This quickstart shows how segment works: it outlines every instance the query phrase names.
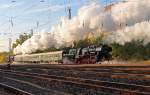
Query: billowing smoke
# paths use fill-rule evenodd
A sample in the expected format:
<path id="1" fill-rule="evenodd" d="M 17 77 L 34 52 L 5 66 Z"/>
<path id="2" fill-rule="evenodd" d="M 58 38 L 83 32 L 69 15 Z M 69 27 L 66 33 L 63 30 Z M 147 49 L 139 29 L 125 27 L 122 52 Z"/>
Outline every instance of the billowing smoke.
<path id="1" fill-rule="evenodd" d="M 82 7 L 78 10 L 78 14 L 70 20 L 68 18 L 62 17 L 60 21 L 60 24 L 56 25 L 51 28 L 50 32 L 43 32 L 38 35 L 35 35 L 26 41 L 21 45 L 17 46 L 14 50 L 15 55 L 16 54 L 23 54 L 30 53 L 34 52 L 38 50 L 43 50 L 55 46 L 53 47 L 58 47 L 62 45 L 63 44 L 67 45 L 72 43 L 72 41 L 77 40 L 84 39 L 89 33 L 93 33 L 96 36 L 100 35 L 100 32 L 108 32 L 109 35 L 103 39 L 106 41 L 110 43 L 115 42 L 122 44 L 126 43 L 124 42 L 129 42 L 133 40 L 139 40 L 143 39 L 145 44 L 150 42 L 150 22 L 147 21 L 150 19 L 150 0 L 129 0 L 126 2 L 120 2 L 111 6 L 106 11 L 106 7 L 102 6 L 103 5 L 93 3 Z"/>
<path id="2" fill-rule="evenodd" d="M 109 43 L 111 43 L 115 42 L 121 44 L 125 44 L 126 42 L 130 42 L 134 40 L 143 40 L 144 42 L 144 44 L 150 43 L 150 21 L 149 23 L 150 17 L 150 0 L 127 0 L 127 2 L 121 2 L 117 4 L 112 7 L 112 14 L 111 14 L 114 21 L 118 27 L 117 27 L 116 31 L 111 32 L 105 40 Z"/>
<path id="3" fill-rule="evenodd" d="M 106 41 L 108 42 L 106 43 L 114 43 L 112 42 L 118 43 L 123 45 L 127 42 L 135 41 L 139 40 L 144 42 L 144 45 L 148 43 L 150 43 L 150 22 L 146 21 L 144 22 L 138 23 L 132 26 L 128 27 L 125 28 L 121 30 L 117 30 L 116 32 L 112 32 L 112 34 L 108 35 L 105 40 Z"/>
<path id="4" fill-rule="evenodd" d="M 28 53 L 29 54 L 37 51 L 38 50 L 44 50 L 56 45 L 57 45 L 57 42 L 51 34 L 46 32 L 42 32 L 39 34 L 33 35 L 30 39 L 26 40 L 22 45 L 18 45 L 14 50 L 14 53 L 17 54 L 24 54 Z"/>
<path id="5" fill-rule="evenodd" d="M 126 23 L 129 26 L 131 26 L 137 23 L 145 21 L 150 19 L 150 0 L 126 0 L 125 4 L 124 2 L 121 2 L 117 4 L 112 7 L 112 16 L 114 20 L 117 24 L 120 24 L 121 23 L 125 25 Z"/>

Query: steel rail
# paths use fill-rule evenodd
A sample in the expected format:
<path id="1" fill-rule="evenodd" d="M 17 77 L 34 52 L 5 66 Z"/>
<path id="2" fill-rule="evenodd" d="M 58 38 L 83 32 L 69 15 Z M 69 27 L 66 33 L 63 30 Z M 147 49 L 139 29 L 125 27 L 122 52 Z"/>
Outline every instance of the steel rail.
<path id="1" fill-rule="evenodd" d="M 12 93 L 18 95 L 34 95 L 28 92 L 26 92 L 17 88 L 11 86 L 1 83 L 0 84 L 0 88 L 2 88 L 10 93 Z"/>

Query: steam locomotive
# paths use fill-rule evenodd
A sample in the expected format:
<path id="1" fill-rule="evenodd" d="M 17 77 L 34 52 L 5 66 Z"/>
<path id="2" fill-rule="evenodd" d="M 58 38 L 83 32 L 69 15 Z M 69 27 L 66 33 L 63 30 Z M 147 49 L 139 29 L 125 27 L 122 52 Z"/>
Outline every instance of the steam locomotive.
<path id="1" fill-rule="evenodd" d="M 17 55 L 14 57 L 14 61 L 16 62 L 23 63 L 21 62 L 26 63 L 48 63 L 55 64 L 53 63 L 60 64 L 92 64 L 101 62 L 105 60 L 111 60 L 112 58 L 112 53 L 111 55 L 112 49 L 110 46 L 106 45 L 94 46 L 96 45 L 92 45 L 87 47 L 81 48 L 75 48 L 69 49 L 65 49 L 61 51 L 57 51 L 45 53 L 31 54 L 21 55 Z"/>
<path id="2" fill-rule="evenodd" d="M 111 60 L 112 58 L 112 53 L 111 55 L 112 49 L 112 48 L 107 45 L 103 45 L 99 46 L 91 45 L 93 46 L 84 47 L 86 48 L 71 49 L 67 52 L 68 51 L 64 51 L 63 56 L 64 61 L 65 59 L 69 61 L 71 63 L 81 64 L 83 63 L 88 64 L 92 64 L 101 62 L 107 60 Z M 66 63 L 65 61 L 64 63 Z"/>

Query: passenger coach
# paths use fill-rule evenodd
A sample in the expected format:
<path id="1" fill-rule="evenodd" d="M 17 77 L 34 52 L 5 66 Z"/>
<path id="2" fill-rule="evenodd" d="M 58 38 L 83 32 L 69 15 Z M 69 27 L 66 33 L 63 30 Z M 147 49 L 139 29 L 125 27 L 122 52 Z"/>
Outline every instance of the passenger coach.
<path id="1" fill-rule="evenodd" d="M 46 63 L 53 63 L 51 62 L 55 63 L 56 62 L 61 63 L 62 61 L 62 51 L 58 51 L 54 52 L 42 53 L 34 54 L 30 54 L 20 55 L 16 55 L 14 60 L 15 62 L 19 62 L 22 63 L 20 62 L 27 63 L 43 63 L 41 62 Z"/>

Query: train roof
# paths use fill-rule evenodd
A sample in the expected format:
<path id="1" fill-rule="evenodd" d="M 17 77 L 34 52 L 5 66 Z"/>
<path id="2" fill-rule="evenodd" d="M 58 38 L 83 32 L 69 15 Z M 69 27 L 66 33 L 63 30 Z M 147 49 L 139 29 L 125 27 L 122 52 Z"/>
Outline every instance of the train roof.
<path id="1" fill-rule="evenodd" d="M 28 54 L 16 55 L 16 57 L 27 56 L 34 56 L 41 55 L 54 54 L 60 54 L 64 51 L 55 51 L 51 52 L 41 53 L 32 54 Z"/>

